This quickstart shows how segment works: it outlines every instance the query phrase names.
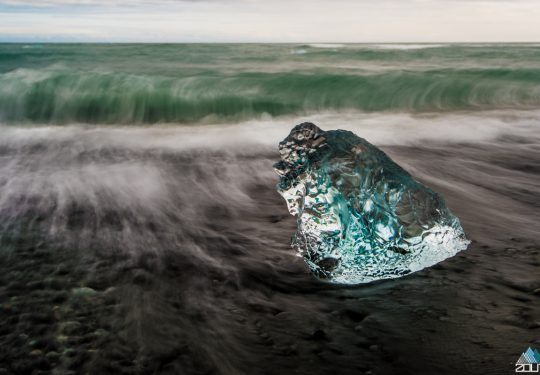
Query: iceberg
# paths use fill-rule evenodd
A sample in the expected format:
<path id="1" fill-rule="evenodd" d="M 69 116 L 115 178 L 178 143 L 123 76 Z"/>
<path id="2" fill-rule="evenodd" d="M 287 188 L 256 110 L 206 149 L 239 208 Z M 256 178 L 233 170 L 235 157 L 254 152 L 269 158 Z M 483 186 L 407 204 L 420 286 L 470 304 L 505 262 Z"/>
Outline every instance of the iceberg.
<path id="1" fill-rule="evenodd" d="M 293 128 L 289 135 L 279 144 L 280 161 L 273 166 L 280 177 L 277 189 L 286 201 L 290 214 L 297 216 L 297 231 L 293 237 L 292 244 L 299 256 L 303 257 L 315 276 L 328 282 L 344 284 L 356 284 L 370 282 L 375 280 L 400 277 L 433 265 L 467 248 L 469 243 L 457 217 L 450 212 L 440 195 L 417 181 L 378 148 L 351 132 L 342 130 L 324 131 L 311 123 L 303 123 Z"/>

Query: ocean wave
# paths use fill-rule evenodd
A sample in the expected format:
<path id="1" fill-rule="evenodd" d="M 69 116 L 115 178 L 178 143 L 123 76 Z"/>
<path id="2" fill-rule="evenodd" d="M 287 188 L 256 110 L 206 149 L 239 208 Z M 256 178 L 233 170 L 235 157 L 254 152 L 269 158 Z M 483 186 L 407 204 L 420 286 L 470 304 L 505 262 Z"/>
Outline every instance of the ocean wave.
<path id="1" fill-rule="evenodd" d="M 99 72 L 79 72 L 56 69 L 22 69 L 0 74 L 0 121 L 6 123 L 29 122 L 40 123 L 141 124 L 164 123 L 234 122 L 264 116 L 299 115 L 324 111 L 354 110 L 367 112 L 380 111 L 406 111 L 419 112 L 492 109 L 501 108 L 537 108 L 540 104 L 540 69 L 444 69 L 425 71 L 394 71 L 361 74 L 288 72 L 282 73 L 264 73 L 208 74 L 185 77 Z"/>

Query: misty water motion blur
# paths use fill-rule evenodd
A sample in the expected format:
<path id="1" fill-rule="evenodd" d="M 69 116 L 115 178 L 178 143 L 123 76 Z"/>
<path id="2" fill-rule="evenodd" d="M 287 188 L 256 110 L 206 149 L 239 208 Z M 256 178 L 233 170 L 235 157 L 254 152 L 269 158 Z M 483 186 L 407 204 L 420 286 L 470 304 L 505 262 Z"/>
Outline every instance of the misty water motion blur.
<path id="1" fill-rule="evenodd" d="M 311 374 L 335 372 L 338 364 L 340 374 L 402 374 L 508 373 L 523 347 L 537 341 L 538 291 L 538 236 L 540 177 L 539 45 L 528 45 L 330 45 L 11 45 L 0 46 L 0 373 L 185 374 Z M 289 246 L 296 225 L 275 189 L 277 178 L 271 167 L 279 156 L 276 146 L 295 124 L 310 120 L 326 130 L 348 129 L 379 147 L 420 182 L 442 194 L 472 242 L 468 250 L 433 267 L 400 279 L 347 289 L 318 282 Z"/>
<path id="2" fill-rule="evenodd" d="M 513 108 L 537 108 L 540 104 L 540 45 L 530 44 L 497 45 L 193 45 L 21 45 L 0 44 L 0 120 L 4 122 L 129 124 L 218 122 L 240 120 L 263 116 L 298 115 L 317 112 L 352 110 L 371 111 L 406 111 L 421 112 Z"/>

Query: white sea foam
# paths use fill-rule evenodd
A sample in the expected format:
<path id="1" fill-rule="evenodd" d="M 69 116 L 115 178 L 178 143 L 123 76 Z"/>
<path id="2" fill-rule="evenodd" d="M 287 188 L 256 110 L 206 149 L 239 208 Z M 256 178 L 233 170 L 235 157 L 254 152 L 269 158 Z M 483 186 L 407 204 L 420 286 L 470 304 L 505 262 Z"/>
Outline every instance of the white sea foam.
<path id="1" fill-rule="evenodd" d="M 290 53 L 294 55 L 299 55 L 307 53 L 307 50 L 303 49 L 294 49 L 293 51 L 292 49 Z"/>
<path id="2" fill-rule="evenodd" d="M 336 113 L 321 113 L 296 117 L 286 117 L 272 118 L 264 115 L 261 119 L 232 124 L 185 126 L 171 124 L 145 127 L 135 126 L 89 126 L 76 125 L 66 126 L 22 127 L 0 126 L 0 147 L 16 147 L 21 144 L 47 142 L 53 139 L 60 142 L 76 139 L 84 134 L 84 139 L 95 149 L 109 146 L 142 149 L 154 149 L 159 148 L 185 150 L 202 148 L 245 150 L 260 147 L 275 148 L 278 142 L 285 137 L 293 126 L 302 122 L 313 122 L 325 130 L 342 129 L 349 130 L 375 144 L 380 146 L 391 145 L 413 145 L 427 142 L 440 143 L 456 143 L 489 142 L 507 135 L 528 138 L 540 136 L 540 111 L 495 110 L 482 112 L 435 113 L 418 115 L 407 113 L 362 113 L 358 112 Z"/>
<path id="3" fill-rule="evenodd" d="M 343 44 L 325 43 L 316 43 L 312 44 L 309 44 L 310 47 L 315 48 L 330 48 L 332 49 L 345 47 L 345 45 Z"/>
<path id="4" fill-rule="evenodd" d="M 437 48 L 446 46 L 448 45 L 442 44 L 388 44 L 384 43 L 386 44 L 381 44 L 365 45 L 370 48 L 383 49 L 406 50 L 410 50 L 430 48 Z"/>

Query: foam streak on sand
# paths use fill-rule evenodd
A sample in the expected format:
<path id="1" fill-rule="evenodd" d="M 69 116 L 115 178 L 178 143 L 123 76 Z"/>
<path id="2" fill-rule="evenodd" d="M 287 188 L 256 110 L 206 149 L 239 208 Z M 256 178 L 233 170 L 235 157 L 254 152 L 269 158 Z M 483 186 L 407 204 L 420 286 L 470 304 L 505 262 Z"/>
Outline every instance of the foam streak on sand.
<path id="1" fill-rule="evenodd" d="M 443 115 L 414 118 L 406 114 L 378 115 L 320 115 L 321 124 L 351 124 L 357 133 L 371 138 L 412 175 L 444 195 L 448 205 L 458 216 L 473 243 L 467 252 L 418 275 L 366 289 L 346 290 L 328 288 L 317 283 L 287 245 L 295 227 L 274 188 L 276 180 L 271 167 L 276 157 L 275 142 L 290 131 L 285 121 L 270 130 L 269 122 L 235 126 L 134 128 L 110 127 L 86 128 L 77 126 L 26 128 L 6 127 L 0 128 L 0 255 L 3 310 L 2 352 L 0 361 L 22 369 L 37 365 L 26 357 L 34 344 L 47 354 L 46 366 L 82 366 L 92 373 L 115 374 L 135 367 L 155 373 L 166 367 L 173 372 L 237 374 L 262 365 L 272 375 L 295 370 L 305 374 L 333 368 L 335 361 L 346 361 L 345 374 L 356 374 L 360 368 L 389 374 L 397 366 L 419 372 L 434 357 L 437 364 L 448 364 L 448 350 L 458 352 L 466 371 L 485 368 L 486 349 L 470 341 L 470 331 L 480 340 L 497 344 L 489 350 L 494 359 L 488 366 L 493 373 L 514 360 L 515 343 L 533 339 L 533 314 L 514 314 L 534 307 L 529 296 L 536 287 L 538 202 L 540 161 L 538 119 L 533 112 Z M 372 345 L 413 360 L 382 361 Z M 460 127 L 474 129 L 466 143 Z M 327 353 L 324 360 L 312 354 L 320 349 Z M 419 337 L 428 337 L 429 345 L 419 344 Z M 489 315 L 482 311 L 493 300 Z M 9 323 L 14 316 L 19 318 L 17 325 Z M 498 330 L 507 330 L 502 340 Z"/>

